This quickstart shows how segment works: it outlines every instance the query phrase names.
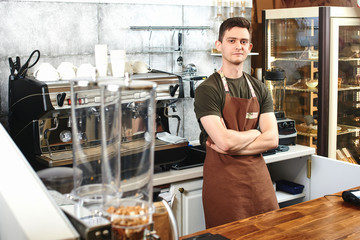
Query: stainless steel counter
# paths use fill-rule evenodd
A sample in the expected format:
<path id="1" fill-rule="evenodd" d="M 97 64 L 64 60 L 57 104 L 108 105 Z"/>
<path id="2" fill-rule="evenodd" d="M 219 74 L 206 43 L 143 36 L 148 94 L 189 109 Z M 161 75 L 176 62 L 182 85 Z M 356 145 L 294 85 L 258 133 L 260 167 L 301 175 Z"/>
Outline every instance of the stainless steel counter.
<path id="1" fill-rule="evenodd" d="M 190 179 L 201 178 L 203 174 L 203 167 L 202 166 L 181 170 L 171 170 L 166 172 L 158 173 L 154 174 L 154 179 L 153 185 L 156 186 L 182 181 L 188 180 Z M 265 156 L 264 159 L 267 164 L 294 158 L 312 155 L 315 154 L 315 149 L 310 147 L 299 145 L 289 146 L 289 151 L 277 153 L 272 155 Z"/>

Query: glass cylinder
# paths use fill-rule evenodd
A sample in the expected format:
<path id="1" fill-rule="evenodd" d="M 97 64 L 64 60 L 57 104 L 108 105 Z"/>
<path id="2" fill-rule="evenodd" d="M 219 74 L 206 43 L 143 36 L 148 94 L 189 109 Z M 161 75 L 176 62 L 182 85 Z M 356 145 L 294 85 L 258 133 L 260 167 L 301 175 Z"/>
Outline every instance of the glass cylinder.
<path id="1" fill-rule="evenodd" d="M 222 12 L 222 0 L 218 0 L 217 3 L 217 14 L 214 20 L 213 27 L 214 32 L 215 36 L 215 40 L 219 40 L 219 29 L 221 25 L 225 19 Z M 215 48 L 216 47 L 212 48 L 212 53 L 221 53 Z"/>
<path id="2" fill-rule="evenodd" d="M 231 18 L 235 17 L 234 8 L 234 1 L 230 1 L 230 8 L 229 17 Z"/>
<path id="3" fill-rule="evenodd" d="M 245 0 L 241 0 L 240 3 L 240 17 L 245 17 L 246 11 L 245 5 L 246 7 L 246 1 Z"/>
<path id="4" fill-rule="evenodd" d="M 155 96 L 156 84 L 149 81 L 141 81 L 137 80 L 128 82 L 122 81 L 116 81 L 100 83 L 101 93 L 101 121 L 103 154 L 103 197 L 104 201 L 103 206 L 104 213 L 111 222 L 113 239 L 144 239 L 145 235 L 145 230 L 152 221 L 152 214 L 154 210 L 152 201 L 153 197 L 154 138 L 155 132 Z M 119 166 L 119 168 L 114 168 L 114 166 Z"/>
<path id="5" fill-rule="evenodd" d="M 101 210 L 102 202 L 102 193 L 101 148 L 101 140 L 100 97 L 100 89 L 98 85 L 98 82 L 90 78 L 70 80 L 71 90 L 71 114 L 73 157 L 73 165 L 74 171 L 81 171 L 82 175 L 74 174 L 74 189 L 72 190 L 72 194 L 78 202 L 80 206 L 86 207 L 94 213 Z M 82 178 L 78 180 L 78 176 L 82 176 Z"/>
<path id="6" fill-rule="evenodd" d="M 285 71 L 279 68 L 273 68 L 270 70 L 265 72 L 265 83 L 270 91 L 273 101 L 274 111 L 277 112 L 282 112 L 283 110 L 285 91 L 286 82 Z"/>

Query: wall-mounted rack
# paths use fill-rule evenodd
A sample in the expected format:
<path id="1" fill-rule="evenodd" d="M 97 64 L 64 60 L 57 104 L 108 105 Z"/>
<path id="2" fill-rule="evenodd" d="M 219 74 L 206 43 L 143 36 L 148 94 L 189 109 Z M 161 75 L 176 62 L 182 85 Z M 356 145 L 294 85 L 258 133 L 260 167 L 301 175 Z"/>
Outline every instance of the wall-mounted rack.
<path id="1" fill-rule="evenodd" d="M 172 57 L 172 61 L 174 63 L 175 57 L 174 58 L 174 53 L 178 53 L 180 55 L 178 59 L 182 57 L 181 55 L 184 51 L 183 46 L 183 38 L 180 32 L 186 32 L 186 35 L 189 35 L 190 30 L 200 30 L 202 35 L 206 34 L 205 33 L 205 30 L 208 30 L 212 28 L 209 26 L 130 26 L 130 30 L 140 30 L 144 31 L 144 30 L 149 32 L 149 42 L 148 49 L 143 53 L 148 53 L 149 55 L 149 65 L 151 65 L 151 60 L 150 55 L 153 53 L 173 53 Z M 155 30 L 168 30 L 173 31 L 172 36 L 173 41 L 175 36 L 176 31 L 179 31 L 178 44 L 177 46 L 159 47 L 151 47 L 150 44 L 152 36 L 153 31 L 157 31 Z M 177 66 L 177 63 L 172 64 L 172 71 L 175 72 L 174 66 L 176 65 Z"/>
<path id="2" fill-rule="evenodd" d="M 221 57 L 223 55 L 220 53 L 211 53 L 211 56 Z M 260 54 L 255 52 L 251 52 L 247 55 L 252 56 L 257 56 Z"/>
<path id="3" fill-rule="evenodd" d="M 133 30 L 203 30 L 210 29 L 210 26 L 130 26 L 130 29 Z"/>

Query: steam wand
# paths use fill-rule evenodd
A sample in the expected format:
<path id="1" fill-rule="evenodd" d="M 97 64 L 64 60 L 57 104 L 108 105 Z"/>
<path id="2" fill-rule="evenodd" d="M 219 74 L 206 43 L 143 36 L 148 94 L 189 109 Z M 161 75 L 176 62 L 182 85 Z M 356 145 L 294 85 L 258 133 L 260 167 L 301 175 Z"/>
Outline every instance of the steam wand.
<path id="1" fill-rule="evenodd" d="M 181 118 L 177 115 L 169 115 L 167 112 L 168 108 L 164 108 L 164 116 L 168 118 L 176 118 L 178 121 L 176 135 L 178 136 L 180 124 Z M 175 108 L 174 106 L 172 107 L 174 112 L 175 112 Z"/>
<path id="2" fill-rule="evenodd" d="M 52 154 L 48 138 L 48 132 L 55 130 L 58 128 L 58 123 L 59 125 L 57 117 L 58 113 L 54 113 L 53 115 L 54 119 L 55 127 L 46 129 L 44 132 L 44 139 L 45 139 L 48 150 L 50 157 L 52 157 Z"/>

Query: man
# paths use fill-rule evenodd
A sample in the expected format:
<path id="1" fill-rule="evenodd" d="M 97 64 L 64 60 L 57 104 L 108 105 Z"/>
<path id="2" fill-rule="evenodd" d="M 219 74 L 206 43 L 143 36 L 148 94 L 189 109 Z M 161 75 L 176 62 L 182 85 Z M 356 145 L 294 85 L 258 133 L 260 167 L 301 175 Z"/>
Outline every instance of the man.
<path id="1" fill-rule="evenodd" d="M 252 48 L 250 41 L 250 22 L 244 18 L 229 18 L 220 27 L 219 38 L 215 43 L 218 51 L 222 52 L 222 66 L 219 71 L 213 74 L 196 89 L 195 96 L 195 112 L 202 131 L 200 137 L 201 144 L 206 147 L 206 157 L 204 165 L 203 186 L 203 202 L 206 224 L 207 228 L 216 226 L 269 211 L 279 208 L 270 176 L 265 162 L 261 153 L 278 146 L 278 132 L 276 120 L 273 110 L 273 104 L 270 93 L 264 84 L 260 81 L 243 72 L 244 61 Z"/>

